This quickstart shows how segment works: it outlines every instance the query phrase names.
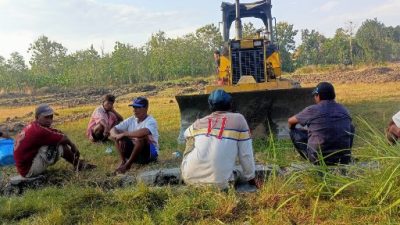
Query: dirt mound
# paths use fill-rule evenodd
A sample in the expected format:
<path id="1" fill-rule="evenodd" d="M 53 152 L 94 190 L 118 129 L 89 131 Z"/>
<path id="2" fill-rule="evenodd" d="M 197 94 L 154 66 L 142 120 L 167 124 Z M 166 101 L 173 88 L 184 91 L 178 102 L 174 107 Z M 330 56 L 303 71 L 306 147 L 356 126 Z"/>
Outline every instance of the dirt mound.
<path id="1" fill-rule="evenodd" d="M 36 90 L 33 94 L 15 93 L 6 93 L 0 94 L 0 105 L 5 106 L 13 106 L 36 105 L 43 103 L 58 105 L 62 107 L 74 107 L 78 105 L 95 103 L 100 101 L 101 97 L 106 94 L 111 93 L 117 96 L 126 95 L 124 94 L 133 93 L 144 92 L 146 96 L 152 96 L 167 88 L 175 88 L 178 90 L 182 87 L 194 87 L 191 89 L 204 90 L 204 85 L 206 85 L 208 81 L 200 80 L 192 80 L 190 81 L 184 81 L 177 83 L 173 83 L 147 84 L 141 84 L 127 85 L 115 87 L 88 87 L 73 89 L 58 88 L 56 92 L 53 88 L 46 87 Z"/>
<path id="2" fill-rule="evenodd" d="M 335 83 L 378 83 L 393 82 L 400 81 L 400 64 L 389 67 L 378 67 L 352 71 L 339 71 L 326 74 L 320 74 L 298 75 L 292 75 L 291 78 L 300 82 L 301 83 L 318 83 L 322 81 L 327 81 Z"/>

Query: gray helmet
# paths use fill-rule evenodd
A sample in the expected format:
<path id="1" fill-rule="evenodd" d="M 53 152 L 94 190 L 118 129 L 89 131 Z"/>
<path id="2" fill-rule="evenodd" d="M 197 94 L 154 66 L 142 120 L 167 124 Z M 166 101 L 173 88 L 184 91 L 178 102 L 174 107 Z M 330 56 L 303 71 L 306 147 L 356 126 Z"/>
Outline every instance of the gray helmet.
<path id="1" fill-rule="evenodd" d="M 208 100 L 209 106 L 211 111 L 226 111 L 230 109 L 232 104 L 232 98 L 230 94 L 221 89 L 217 89 L 210 93 Z"/>

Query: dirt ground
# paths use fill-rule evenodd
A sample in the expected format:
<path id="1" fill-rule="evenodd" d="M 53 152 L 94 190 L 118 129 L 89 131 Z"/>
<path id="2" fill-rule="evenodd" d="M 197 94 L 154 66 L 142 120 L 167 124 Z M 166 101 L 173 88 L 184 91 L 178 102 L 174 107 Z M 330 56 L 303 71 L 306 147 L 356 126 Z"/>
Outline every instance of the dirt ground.
<path id="1" fill-rule="evenodd" d="M 188 93 L 199 93 L 203 91 L 205 86 L 211 81 L 200 79 L 192 79 L 194 80 L 182 81 L 176 83 L 168 82 L 153 84 L 129 85 L 117 87 L 95 87 L 81 88 L 73 90 L 44 88 L 37 90 L 33 94 L 13 93 L 0 94 L 0 105 L 3 107 L 15 107 L 37 105 L 41 103 L 46 103 L 64 108 L 75 107 L 79 105 L 92 104 L 98 102 L 104 94 L 111 93 L 119 97 L 131 93 L 142 93 L 146 96 L 153 96 L 159 94 L 168 89 L 175 90 L 168 94 L 176 95 Z M 334 83 L 379 83 L 400 81 L 400 63 L 395 63 L 387 66 L 373 67 L 358 70 L 342 71 L 321 74 L 297 75 L 291 75 L 290 78 L 298 81 L 302 84 L 314 84 L 323 81 L 328 81 Z M 33 113 L 31 112 L 21 117 L 13 117 L 8 118 L 4 121 L 0 121 L 0 130 L 8 130 L 13 135 L 20 131 L 29 120 L 31 120 Z M 54 122 L 57 124 L 89 117 L 89 113 L 77 113 L 77 114 L 60 117 Z M 130 100 L 121 98 L 120 100 Z"/>
<path id="2" fill-rule="evenodd" d="M 393 82 L 400 81 L 400 63 L 384 66 L 367 68 L 356 70 L 344 71 L 340 71 L 329 73 L 322 74 L 298 75 L 292 75 L 291 78 L 300 82 L 301 84 L 306 83 L 318 83 L 322 81 L 328 81 L 334 83 L 340 84 L 347 83 L 378 83 Z"/>
<path id="3" fill-rule="evenodd" d="M 72 108 L 80 105 L 95 104 L 100 101 L 101 97 L 106 94 L 111 93 L 118 97 L 120 101 L 129 101 L 132 99 L 124 99 L 127 97 L 120 97 L 130 93 L 139 93 L 147 97 L 162 94 L 164 90 L 171 89 L 175 91 L 170 92 L 166 95 L 174 95 L 197 92 L 199 93 L 203 91 L 205 85 L 209 83 L 201 78 L 188 81 L 182 81 L 177 83 L 167 82 L 156 84 L 143 84 L 129 85 L 117 87 L 96 87 L 81 88 L 73 90 L 44 88 L 37 90 L 33 94 L 19 93 L 10 93 L 0 94 L 0 107 L 19 107 L 37 105 L 43 103 L 57 106 L 59 108 Z M 21 116 L 8 117 L 4 121 L 0 121 L 0 131 L 8 131 L 12 135 L 18 133 L 33 116 L 33 111 Z M 54 125 L 89 117 L 90 113 L 78 113 L 66 116 L 58 116 L 54 123 Z"/>

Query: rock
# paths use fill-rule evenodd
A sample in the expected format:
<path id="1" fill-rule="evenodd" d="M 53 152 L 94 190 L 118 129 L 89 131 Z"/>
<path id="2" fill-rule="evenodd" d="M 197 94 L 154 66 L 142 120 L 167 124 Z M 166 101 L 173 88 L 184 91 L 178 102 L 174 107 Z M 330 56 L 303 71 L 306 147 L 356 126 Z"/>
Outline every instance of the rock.
<path id="1" fill-rule="evenodd" d="M 30 178 L 25 178 L 19 175 L 17 176 L 11 177 L 9 183 L 6 184 L 3 190 L 3 195 L 7 196 L 14 195 L 18 195 L 22 193 L 26 188 L 37 188 L 43 186 L 45 182 L 46 178 L 44 175 L 40 175 L 36 177 Z"/>
<path id="2" fill-rule="evenodd" d="M 141 182 L 150 185 L 154 186 L 171 185 L 175 185 L 182 184 L 181 177 L 181 173 L 180 168 L 171 168 L 169 169 L 163 169 L 148 171 L 140 173 L 137 177 L 137 183 Z M 277 171 L 279 175 L 282 174 L 280 170 L 277 166 L 271 165 L 265 165 L 258 164 L 256 167 L 256 177 L 260 179 L 267 180 L 270 175 L 271 175 L 273 171 Z M 243 174 L 241 166 L 236 166 L 234 170 L 234 175 L 239 184 L 243 183 L 247 183 L 245 179 L 243 178 L 242 174 Z"/>
<path id="3" fill-rule="evenodd" d="M 181 175 L 180 168 L 171 168 L 169 169 L 164 169 L 148 171 L 141 173 L 137 176 L 137 182 L 141 182 L 146 184 L 149 185 L 172 185 L 181 184 Z"/>
<path id="4" fill-rule="evenodd" d="M 122 187 L 126 187 L 134 185 L 136 182 L 136 180 L 134 176 L 126 175 L 122 175 L 120 181 L 121 188 Z"/>

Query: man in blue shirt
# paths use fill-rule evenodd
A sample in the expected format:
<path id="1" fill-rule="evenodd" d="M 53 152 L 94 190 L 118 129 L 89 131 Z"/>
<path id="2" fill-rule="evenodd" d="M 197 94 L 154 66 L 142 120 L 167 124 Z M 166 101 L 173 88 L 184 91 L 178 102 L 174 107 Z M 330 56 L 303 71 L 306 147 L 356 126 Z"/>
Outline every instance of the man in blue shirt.
<path id="1" fill-rule="evenodd" d="M 290 135 L 293 143 L 296 149 L 300 154 L 304 158 L 315 164 L 320 164 L 322 159 L 326 165 L 347 164 L 351 162 L 351 150 L 353 142 L 354 130 L 351 117 L 348 111 L 343 105 L 336 103 L 335 98 L 336 97 L 333 85 L 327 82 L 320 82 L 312 93 L 316 104 L 307 107 L 302 111 L 288 119 L 288 123 L 290 130 Z M 305 128 L 296 128 L 297 123 Z"/>

